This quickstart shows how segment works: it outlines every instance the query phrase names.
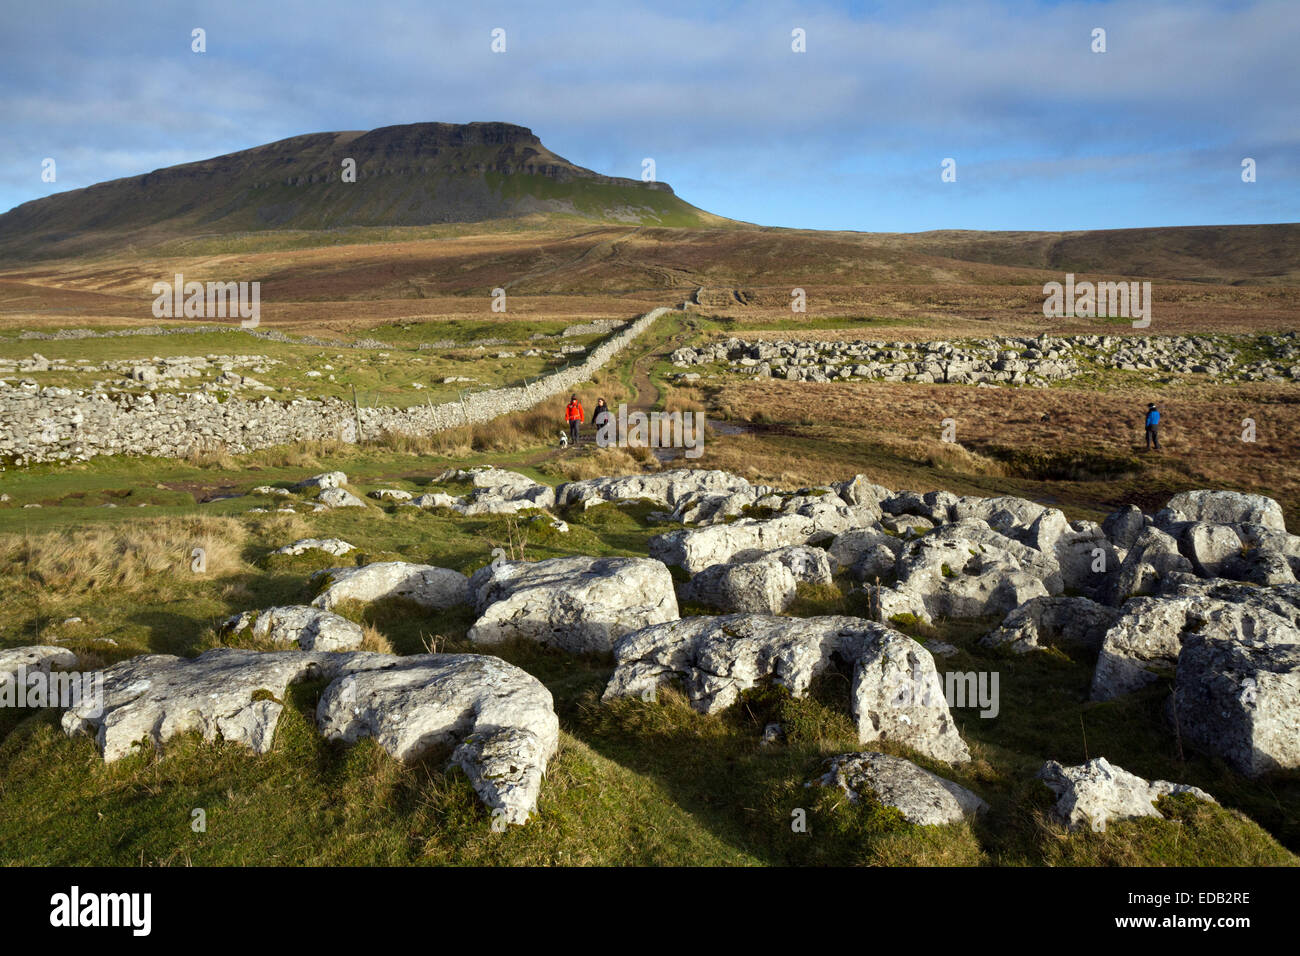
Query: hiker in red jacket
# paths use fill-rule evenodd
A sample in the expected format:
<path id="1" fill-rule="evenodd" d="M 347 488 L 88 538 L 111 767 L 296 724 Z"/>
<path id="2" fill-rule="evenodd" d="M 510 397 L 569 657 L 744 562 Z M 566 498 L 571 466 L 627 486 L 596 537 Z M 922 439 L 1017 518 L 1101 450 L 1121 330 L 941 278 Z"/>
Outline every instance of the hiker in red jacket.
<path id="1" fill-rule="evenodd" d="M 565 419 L 569 427 L 570 444 L 576 446 L 579 439 L 579 425 L 585 421 L 584 410 L 575 393 L 566 407 L 565 414 Z"/>

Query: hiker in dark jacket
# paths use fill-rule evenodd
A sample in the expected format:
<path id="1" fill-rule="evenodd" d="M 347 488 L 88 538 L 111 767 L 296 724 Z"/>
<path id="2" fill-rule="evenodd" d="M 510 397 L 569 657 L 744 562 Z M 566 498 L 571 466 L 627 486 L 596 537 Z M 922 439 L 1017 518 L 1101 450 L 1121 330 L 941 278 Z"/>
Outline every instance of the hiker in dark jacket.
<path id="1" fill-rule="evenodd" d="M 1155 403 L 1149 403 L 1148 409 L 1145 421 L 1146 448 L 1159 451 L 1159 444 L 1158 433 L 1160 418 L 1160 414 Z"/>
<path id="2" fill-rule="evenodd" d="M 608 435 L 602 434 L 602 428 L 608 424 L 613 425 L 613 418 L 604 398 L 599 398 L 593 410 L 592 424 L 596 431 L 597 444 L 610 444 Z"/>

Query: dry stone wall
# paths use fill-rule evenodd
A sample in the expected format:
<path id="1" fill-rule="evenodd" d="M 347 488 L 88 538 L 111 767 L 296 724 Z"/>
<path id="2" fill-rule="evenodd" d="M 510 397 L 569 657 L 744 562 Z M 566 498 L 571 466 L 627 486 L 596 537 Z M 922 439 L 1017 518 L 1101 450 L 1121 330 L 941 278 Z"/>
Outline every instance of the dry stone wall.
<path id="1" fill-rule="evenodd" d="M 545 400 L 574 389 L 634 341 L 669 309 L 653 309 L 588 351 L 584 360 L 529 384 L 475 392 L 456 402 L 403 408 L 380 407 L 355 410 L 349 402 L 337 400 L 252 401 L 233 398 L 223 401 L 203 392 L 111 396 L 105 393 L 80 393 L 65 389 L 0 388 L 0 459 L 19 465 L 45 461 L 85 460 L 95 456 L 127 453 L 171 457 L 182 455 L 196 447 L 225 447 L 237 453 L 303 440 L 330 439 L 353 441 L 378 436 L 383 430 L 420 435 L 491 420 L 505 414 L 526 410 Z"/>

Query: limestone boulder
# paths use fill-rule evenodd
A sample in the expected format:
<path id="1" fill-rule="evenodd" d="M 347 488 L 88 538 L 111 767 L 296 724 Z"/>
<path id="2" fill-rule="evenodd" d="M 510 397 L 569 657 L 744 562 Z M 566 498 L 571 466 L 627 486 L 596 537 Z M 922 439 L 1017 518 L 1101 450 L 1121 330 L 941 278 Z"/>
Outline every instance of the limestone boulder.
<path id="1" fill-rule="evenodd" d="M 475 582 L 475 603 L 479 616 L 467 635 L 475 644 L 490 645 L 518 637 L 575 652 L 609 652 L 622 635 L 647 626 L 677 619 L 679 614 L 672 578 L 667 568 L 658 560 L 637 558 L 575 556 L 535 562 L 500 562 Z"/>
<path id="2" fill-rule="evenodd" d="M 1257 524 L 1246 523 L 1237 527 L 1240 538 L 1249 549 L 1278 556 L 1284 559 L 1290 567 L 1293 575 L 1300 576 L 1300 536 L 1280 531 Z"/>
<path id="3" fill-rule="evenodd" d="M 355 550 L 355 546 L 341 539 L 334 538 L 320 539 L 308 538 L 310 539 L 301 539 L 278 549 L 272 553 L 293 556 L 302 555 L 308 551 L 317 550 L 335 556 L 341 556 Z"/>
<path id="4" fill-rule="evenodd" d="M 1242 641 L 1229 637 L 1198 633 L 1189 635 L 1182 645 L 1178 659 L 1172 710 L 1182 739 L 1193 746 L 1217 756 L 1248 777 L 1300 767 L 1300 642 Z"/>
<path id="5" fill-rule="evenodd" d="M 681 590 L 681 599 L 726 612 L 780 613 L 788 608 L 796 598 L 797 581 L 790 569 L 777 560 L 764 557 L 748 561 L 739 560 L 726 564 L 713 565 L 696 574 Z"/>
<path id="6" fill-rule="evenodd" d="M 317 498 L 318 502 L 330 508 L 343 508 L 366 507 L 365 501 L 343 488 L 334 487 L 324 489 Z"/>
<path id="7" fill-rule="evenodd" d="M 586 508 L 598 503 L 628 500 L 649 500 L 674 510 L 683 499 L 709 494 L 727 494 L 749 491 L 752 487 L 746 479 L 723 471 L 682 468 L 647 474 L 599 478 L 563 483 L 556 491 L 556 506 L 567 508 L 576 507 Z"/>
<path id="8" fill-rule="evenodd" d="M 141 655 L 105 669 L 102 708 L 86 703 L 65 711 L 61 724 L 68 735 L 91 734 L 107 763 L 128 756 L 142 739 L 159 751 L 173 737 L 195 731 L 208 741 L 220 739 L 247 747 L 257 754 L 270 750 L 288 687 L 297 682 L 335 676 L 342 662 L 339 656 L 297 651 L 262 652 L 219 647 L 190 660 L 170 655 Z"/>
<path id="9" fill-rule="evenodd" d="M 292 605 L 275 607 L 233 615 L 224 621 L 221 630 L 226 635 L 238 635 L 245 631 L 255 639 L 283 645 L 296 645 L 300 650 L 337 651 L 355 650 L 360 647 L 365 636 L 361 626 L 332 612 L 305 605 Z"/>
<path id="10" fill-rule="evenodd" d="M 315 488 L 323 490 L 336 488 L 340 488 L 347 484 L 347 475 L 340 471 L 333 471 L 312 476 L 296 484 L 296 488 L 308 489 Z"/>
<path id="11" fill-rule="evenodd" d="M 813 679 L 838 660 L 852 667 L 851 706 L 861 743 L 888 740 L 906 744 L 924 755 L 949 762 L 963 762 L 971 759 L 948 710 L 942 684 L 931 656 L 919 643 L 883 625 L 849 617 L 786 618 L 772 615 L 748 614 L 690 618 L 650 627 L 626 635 L 615 648 L 616 668 L 603 696 L 607 699 L 629 696 L 653 696 L 661 682 L 680 681 L 692 706 L 704 713 L 716 713 L 735 703 L 742 693 L 769 679 L 799 697 L 806 693 Z"/>
<path id="12" fill-rule="evenodd" d="M 1189 558 L 1196 573 L 1205 577 L 1221 577 L 1230 567 L 1231 559 L 1241 555 L 1242 543 L 1238 534 L 1230 525 L 1214 524 L 1198 521 L 1186 527 L 1181 537 L 1182 553 Z"/>
<path id="13" fill-rule="evenodd" d="M 324 588 L 311 605 L 328 611 L 347 599 L 367 603 L 392 598 L 404 599 L 426 608 L 440 610 L 467 603 L 469 597 L 467 576 L 453 570 L 434 566 L 394 561 L 375 563 L 359 567 L 326 569 L 311 577 L 325 581 Z"/>
<path id="14" fill-rule="evenodd" d="M 471 479 L 475 489 L 467 498 L 452 505 L 453 509 L 465 515 L 514 513 L 527 509 L 550 509 L 556 502 L 554 489 L 518 473 L 494 468 L 473 471 Z"/>
<path id="15" fill-rule="evenodd" d="M 903 490 L 880 501 L 881 509 L 885 514 L 897 517 L 906 516 L 914 516 L 926 519 L 934 526 L 954 520 L 953 509 L 960 501 L 958 497 L 947 492 L 929 492 L 923 494 L 915 491 Z"/>
<path id="16" fill-rule="evenodd" d="M 463 504 L 463 499 L 443 492 L 421 494 L 411 500 L 410 505 L 424 509 L 441 508 L 454 509 Z"/>
<path id="17" fill-rule="evenodd" d="M 902 540 L 877 528 L 862 528 L 842 532 L 835 537 L 827 551 L 839 570 L 848 570 L 856 580 L 869 580 L 891 574 L 897 557 L 905 544 Z"/>
<path id="18" fill-rule="evenodd" d="M 675 531 L 653 537 L 649 543 L 649 555 L 665 564 L 678 566 L 693 575 L 712 565 L 728 564 L 736 554 L 746 551 L 772 551 L 786 546 L 807 544 L 818 532 L 816 522 L 807 516 L 791 514 L 767 519 L 740 519 L 731 523 Z"/>
<path id="19" fill-rule="evenodd" d="M 1090 694 L 1094 700 L 1106 700 L 1141 689 L 1157 680 L 1174 676 L 1185 641 L 1194 635 L 1224 639 L 1231 642 L 1278 644 L 1300 644 L 1300 628 L 1297 624 L 1297 606 L 1247 585 L 1217 589 L 1184 588 L 1181 595 L 1135 598 L 1125 604 L 1115 624 L 1106 633 L 1098 657 Z"/>
<path id="20" fill-rule="evenodd" d="M 760 489 L 751 488 L 742 491 L 730 492 L 706 493 L 695 495 L 687 495 L 680 499 L 667 520 L 685 524 L 708 525 L 723 523 L 729 519 L 741 516 L 746 508 L 756 505 L 760 498 Z"/>
<path id="21" fill-rule="evenodd" d="M 40 672 L 47 674 L 54 670 L 71 670 L 77 667 L 78 661 L 76 655 L 68 649 L 50 645 L 32 645 L 13 648 L 0 649 L 0 681 L 10 679 L 21 672 L 28 673 Z"/>
<path id="22" fill-rule="evenodd" d="M 1257 548 L 1240 555 L 1232 556 L 1225 560 L 1221 568 L 1221 576 L 1264 586 L 1271 587 L 1298 583 L 1290 562 L 1282 554 Z"/>
<path id="23" fill-rule="evenodd" d="M 774 550 L 763 555 L 743 551 L 738 557 L 747 560 L 752 560 L 761 556 L 778 562 L 789 570 L 797 582 L 813 584 L 828 584 L 832 582 L 834 569 L 831 557 L 825 548 L 802 545 L 796 545 Z"/>
<path id="24" fill-rule="evenodd" d="M 1172 513 L 1175 520 L 1233 525 L 1256 524 L 1280 532 L 1286 532 L 1283 512 L 1278 502 L 1263 495 L 1242 493 L 1230 491 L 1196 490 L 1175 494 L 1167 504 L 1167 510 Z"/>
<path id="25" fill-rule="evenodd" d="M 1217 803 L 1213 797 L 1196 787 L 1161 780 L 1149 781 L 1112 765 L 1104 758 L 1095 758 L 1082 765 L 1067 767 L 1055 761 L 1047 761 L 1037 776 L 1058 796 L 1051 815 L 1070 829 L 1079 829 L 1089 826 L 1095 831 L 1104 831 L 1108 823 L 1118 820 L 1162 816 L 1155 806 L 1155 801 L 1163 796 L 1184 793 L 1208 802 Z"/>
<path id="26" fill-rule="evenodd" d="M 464 769 L 482 800 L 511 823 L 524 823 L 535 806 L 542 775 L 558 741 L 558 724 L 549 692 L 534 677 L 496 658 L 473 655 L 425 655 L 406 657 L 379 654 L 288 651 L 263 652 L 219 647 L 190 660 L 169 655 L 145 655 L 115 664 L 105 670 L 103 700 L 74 705 L 62 717 L 64 733 L 91 735 L 107 763 L 130 755 L 139 743 L 161 752 L 174 737 L 194 731 L 208 741 L 224 740 L 260 754 L 270 750 L 289 686 L 303 681 L 328 680 L 317 706 L 316 721 L 327 738 L 351 742 L 369 735 L 399 760 L 413 760 L 435 748 L 455 746 L 450 759 Z"/>
<path id="27" fill-rule="evenodd" d="M 915 595 L 930 617 L 941 616 L 961 618 L 978 617 L 993 614 L 1004 615 L 1032 598 L 1049 594 L 1040 579 L 1025 570 L 1013 554 L 999 547 L 961 536 L 936 533 L 908 543 L 900 555 L 895 567 L 898 591 Z"/>
<path id="28" fill-rule="evenodd" d="M 321 696 L 315 716 L 325 738 L 351 743 L 370 736 L 395 758 L 409 763 L 439 748 L 452 749 L 451 763 L 462 767 L 485 806 L 501 812 L 507 823 L 524 824 L 535 810 L 545 770 L 558 745 L 559 729 L 551 694 L 542 683 L 523 670 L 490 655 L 440 654 L 402 657 L 358 654 L 341 678 L 334 681 Z"/>
<path id="29" fill-rule="evenodd" d="M 841 755 L 831 759 L 829 771 L 816 782 L 822 786 L 839 787 L 852 803 L 865 798 L 873 798 L 883 804 L 898 809 L 907 821 L 917 825 L 941 825 L 959 822 L 988 810 L 987 803 L 968 789 L 919 767 L 904 758 L 876 752 L 863 752 Z"/>
<path id="30" fill-rule="evenodd" d="M 1024 653 L 1045 647 L 1066 644 L 1099 650 L 1106 634 L 1120 616 L 1120 611 L 1082 597 L 1056 596 L 1041 596 L 1032 599 L 1011 611 L 999 626 L 981 639 L 980 644 L 986 647 L 1003 647 L 1016 653 Z"/>
<path id="31" fill-rule="evenodd" d="M 993 530 L 1009 537 L 1027 541 L 1030 529 L 1038 518 L 1048 509 L 1044 506 L 1026 499 L 1012 496 L 1001 496 L 989 498 L 961 498 L 952 507 L 953 519 L 957 521 L 972 518 L 981 520 Z"/>
<path id="32" fill-rule="evenodd" d="M 879 504 L 891 496 L 889 489 L 873 483 L 864 475 L 859 474 L 843 482 L 836 483 L 831 486 L 838 496 L 849 505 Z"/>
<path id="33" fill-rule="evenodd" d="M 1138 507 L 1130 504 L 1108 515 L 1102 524 L 1103 531 L 1116 548 L 1123 552 L 1127 552 L 1150 522 Z"/>
<path id="34" fill-rule="evenodd" d="M 1162 579 L 1174 573 L 1190 573 L 1193 569 L 1190 561 L 1180 553 L 1176 540 L 1168 534 L 1153 526 L 1145 528 L 1137 537 L 1107 586 L 1107 603 L 1116 606 L 1135 596 L 1155 594 Z"/>

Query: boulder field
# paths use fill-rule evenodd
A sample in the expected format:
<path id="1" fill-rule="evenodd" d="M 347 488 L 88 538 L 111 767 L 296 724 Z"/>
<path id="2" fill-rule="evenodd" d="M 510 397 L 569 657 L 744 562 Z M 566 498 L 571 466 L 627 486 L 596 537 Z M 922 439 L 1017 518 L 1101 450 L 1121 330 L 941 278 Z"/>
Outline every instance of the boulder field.
<path id="1" fill-rule="evenodd" d="M 817 488 L 779 491 L 724 472 L 686 469 L 567 482 L 554 489 L 519 474 L 490 467 L 441 475 L 474 489 L 462 496 L 375 495 L 381 508 L 436 507 L 463 514 L 534 512 L 555 523 L 596 506 L 649 501 L 649 520 L 682 525 L 650 538 L 645 556 L 572 555 L 538 561 L 495 561 L 470 576 L 434 565 L 392 561 L 318 571 L 318 596 L 309 604 L 248 610 L 223 626 L 286 650 L 215 649 L 193 659 L 147 654 L 106 668 L 102 708 L 82 703 L 64 713 L 65 732 L 92 734 L 106 761 L 127 756 L 142 739 L 161 749 L 175 735 L 194 731 L 263 752 L 271 746 L 287 686 L 302 680 L 328 680 L 315 716 L 322 734 L 347 743 L 370 736 L 398 760 L 411 760 L 445 745 L 487 805 L 519 824 L 535 811 L 547 763 L 557 749 L 558 723 L 549 691 L 535 678 L 489 653 L 503 641 L 532 641 L 569 653 L 607 656 L 613 667 L 602 699 L 653 699 L 661 685 L 676 684 L 701 714 L 716 714 L 768 681 L 799 697 L 828 669 L 844 674 L 862 753 L 840 755 L 817 785 L 839 787 L 854 800 L 869 794 L 918 823 L 951 822 L 982 812 L 982 797 L 898 757 L 868 749 L 886 742 L 954 767 L 972 760 L 949 707 L 935 655 L 954 650 L 925 645 L 902 632 L 912 624 L 947 617 L 991 621 L 980 643 L 1014 655 L 1061 647 L 1096 658 L 1090 696 L 1099 702 L 1164 685 L 1170 734 L 1251 778 L 1300 767 L 1300 538 L 1288 532 L 1278 502 L 1259 495 L 1205 489 L 1178 493 L 1154 516 L 1128 505 L 1098 522 L 1068 519 L 1061 510 L 1025 499 L 886 489 L 861 475 Z M 1067 827 L 1158 813 L 1153 802 L 1164 794 L 1202 791 L 1163 781 L 1148 782 L 1100 759 L 1069 768 L 1045 755 L 1041 778 L 1059 797 L 1055 814 Z M 421 616 L 462 608 L 474 618 L 466 637 L 487 653 L 401 656 L 360 652 L 361 629 L 333 610 L 344 603 L 403 598 Z M 801 587 L 851 588 L 867 611 L 856 615 L 787 616 Z M 37 646 L 0 651 L 0 678 L 25 667 L 71 669 L 66 651 Z M 285 555 L 315 551 L 346 557 L 357 549 L 340 539 L 302 539 L 280 549 Z M 288 495 L 345 489 L 347 476 L 336 472 L 310 477 Z"/>

